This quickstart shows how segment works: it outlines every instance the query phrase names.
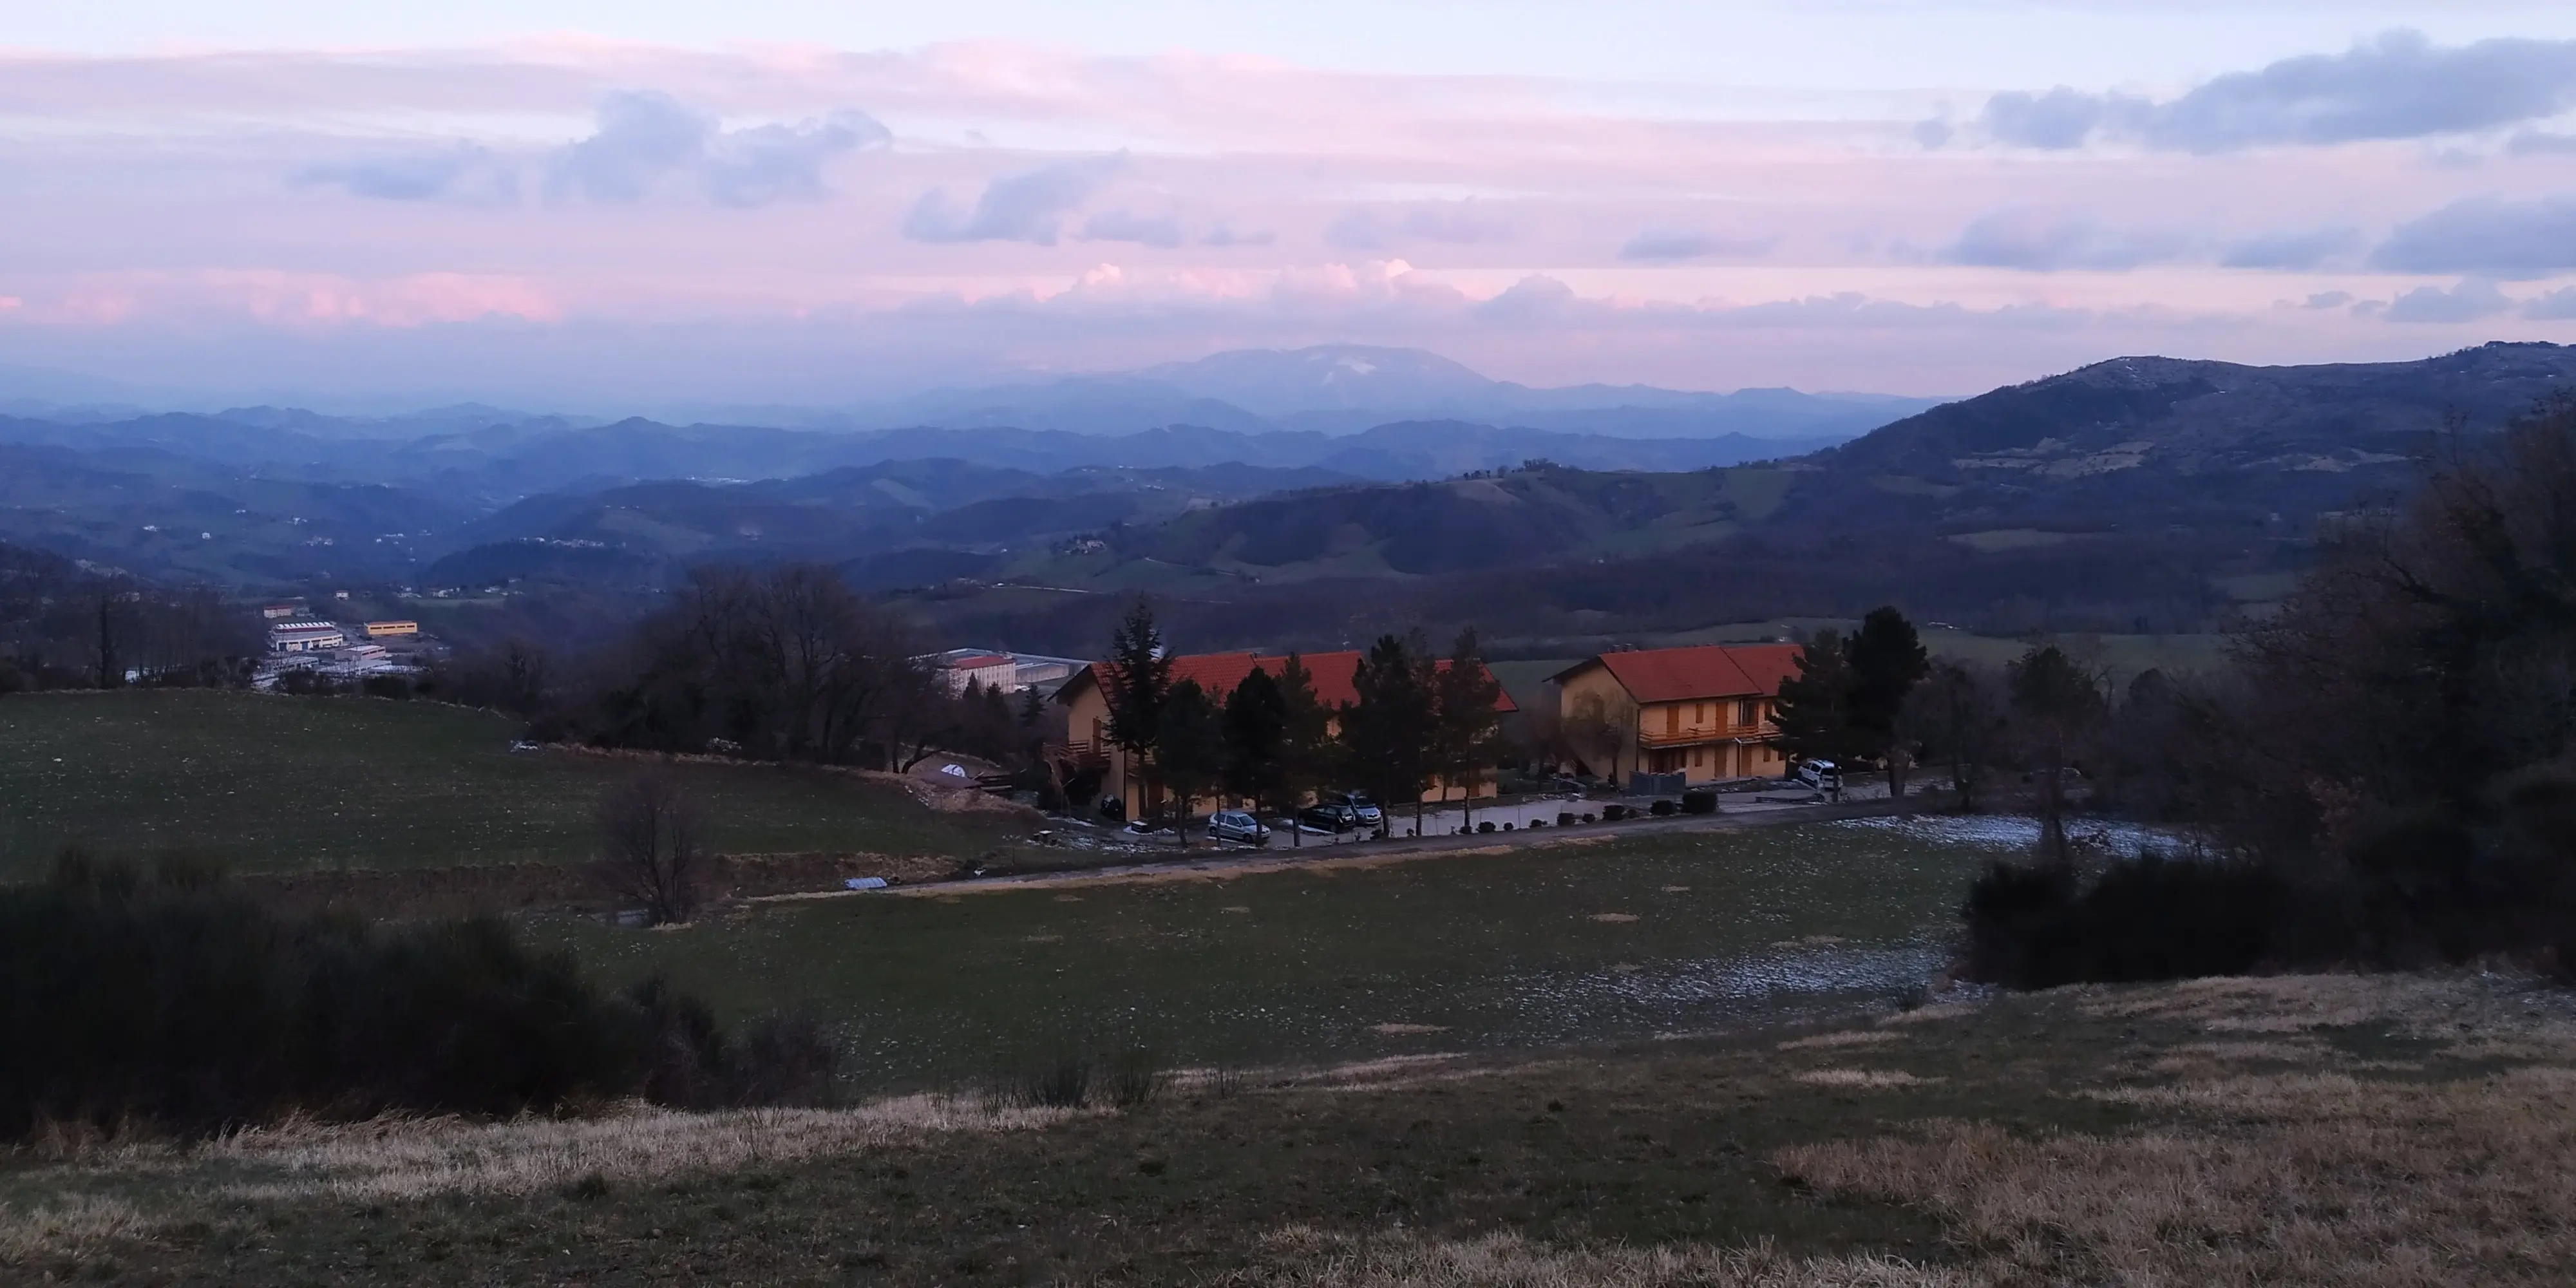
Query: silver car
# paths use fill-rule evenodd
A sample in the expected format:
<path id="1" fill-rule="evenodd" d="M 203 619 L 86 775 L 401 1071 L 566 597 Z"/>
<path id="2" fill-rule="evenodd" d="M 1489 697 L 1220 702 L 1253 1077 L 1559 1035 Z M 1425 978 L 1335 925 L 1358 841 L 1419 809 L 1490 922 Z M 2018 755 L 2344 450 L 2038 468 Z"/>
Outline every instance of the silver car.
<path id="1" fill-rule="evenodd" d="M 1271 830 L 1248 812 L 1239 810 L 1220 810 L 1211 815 L 1207 827 L 1207 834 L 1211 839 L 1255 845 L 1267 844 Z"/>

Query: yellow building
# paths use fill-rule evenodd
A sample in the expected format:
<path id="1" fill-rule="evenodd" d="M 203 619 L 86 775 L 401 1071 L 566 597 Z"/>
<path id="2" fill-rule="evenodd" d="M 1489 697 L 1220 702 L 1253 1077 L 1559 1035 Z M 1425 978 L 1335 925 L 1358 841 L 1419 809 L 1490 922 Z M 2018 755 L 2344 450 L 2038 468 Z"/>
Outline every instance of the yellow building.
<path id="1" fill-rule="evenodd" d="M 405 638 L 417 636 L 419 628 L 415 621 L 403 620 L 366 622 L 364 629 L 370 639 Z"/>
<path id="2" fill-rule="evenodd" d="M 1796 674 L 1796 645 L 1757 645 L 1622 651 L 1597 655 L 1550 677 L 1559 692 L 1559 716 L 1566 743 L 1577 757 L 1579 769 L 1616 780 L 1632 773 L 1684 773 L 1689 783 L 1782 774 L 1787 767 L 1771 720 L 1782 681 Z"/>

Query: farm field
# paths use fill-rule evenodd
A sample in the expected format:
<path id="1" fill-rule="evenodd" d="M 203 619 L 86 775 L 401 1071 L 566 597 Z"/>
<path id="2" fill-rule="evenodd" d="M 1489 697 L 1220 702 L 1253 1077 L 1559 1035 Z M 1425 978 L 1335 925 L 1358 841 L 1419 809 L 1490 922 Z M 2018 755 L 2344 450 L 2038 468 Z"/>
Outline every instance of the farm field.
<path id="1" fill-rule="evenodd" d="M 134 856 L 181 848 L 250 872 L 321 868 L 386 868 L 580 860 L 596 851 L 590 812 L 603 789 L 636 771 L 635 764 L 563 751 L 511 752 L 517 724 L 496 714 L 418 702 L 287 697 L 219 691 L 163 690 L 17 696 L 0 702 L 0 880 L 27 880 L 66 842 Z M 763 766 L 673 765 L 705 805 L 710 841 L 719 850 L 752 853 L 818 850 L 978 854 L 1015 830 L 992 815 L 942 815 L 895 788 L 838 774 Z"/>
<path id="2" fill-rule="evenodd" d="M 1139 1045 L 1180 1064 L 1307 1062 L 1649 1035 L 1850 1006 L 1918 989 L 1946 957 L 1960 898 L 1980 865 L 2027 846 L 2010 825 L 1869 821 L 1582 842 L 1349 866 L 1122 884 L 794 900 L 749 905 L 680 929 L 636 932 L 565 916 L 534 922 L 536 939 L 571 947 L 597 977 L 615 984 L 659 971 L 734 1019 L 768 1009 L 808 1010 L 845 1038 L 856 1086 L 906 1087 L 979 1079 L 1070 1050 L 1099 1054 Z"/>

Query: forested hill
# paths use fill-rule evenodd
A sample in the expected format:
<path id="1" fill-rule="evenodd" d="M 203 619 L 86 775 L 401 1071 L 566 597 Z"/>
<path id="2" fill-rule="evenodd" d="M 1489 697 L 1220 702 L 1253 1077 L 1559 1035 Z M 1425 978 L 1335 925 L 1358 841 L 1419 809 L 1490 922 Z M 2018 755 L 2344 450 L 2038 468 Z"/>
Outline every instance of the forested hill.
<path id="1" fill-rule="evenodd" d="M 2452 421 L 2471 431 L 2491 429 L 2559 390 L 2576 389 L 2576 347 L 2534 343 L 2497 343 L 2412 362 L 2265 367 L 2151 357 L 2117 359 L 1934 408 L 1808 457 L 1780 520 L 1802 526 L 2070 527 L 2079 529 L 2301 516 L 2346 505 L 2358 495 L 2403 487 L 2414 477 L 2415 462 Z"/>

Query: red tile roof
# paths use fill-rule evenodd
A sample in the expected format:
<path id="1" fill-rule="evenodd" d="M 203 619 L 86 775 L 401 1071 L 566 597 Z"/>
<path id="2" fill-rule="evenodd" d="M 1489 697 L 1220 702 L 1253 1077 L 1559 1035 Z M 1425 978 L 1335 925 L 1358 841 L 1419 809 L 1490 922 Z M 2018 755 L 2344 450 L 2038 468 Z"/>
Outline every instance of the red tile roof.
<path id="1" fill-rule="evenodd" d="M 1276 673 L 1285 661 L 1285 655 L 1264 655 L 1252 652 L 1173 656 L 1171 678 L 1175 683 L 1187 678 L 1220 702 L 1256 668 Z M 1319 701 L 1328 708 L 1357 702 L 1354 677 L 1363 653 L 1353 650 L 1300 654 L 1301 663 L 1310 674 Z M 1105 684 L 1114 678 L 1115 666 L 1097 661 L 1076 674 L 1094 673 L 1092 683 Z M 1497 692 L 1496 711 L 1507 714 L 1519 710 L 1507 693 Z M 1070 680 L 1060 694 L 1069 694 L 1076 686 Z M 1448 664 L 1444 658 L 1437 665 L 1445 670 Z"/>
<path id="2" fill-rule="evenodd" d="M 1797 645 L 1719 646 L 1709 646 L 1602 653 L 1552 677 L 1558 682 L 1592 665 L 1604 666 L 1638 703 L 1776 695 L 1783 680 L 1796 674 Z"/>

